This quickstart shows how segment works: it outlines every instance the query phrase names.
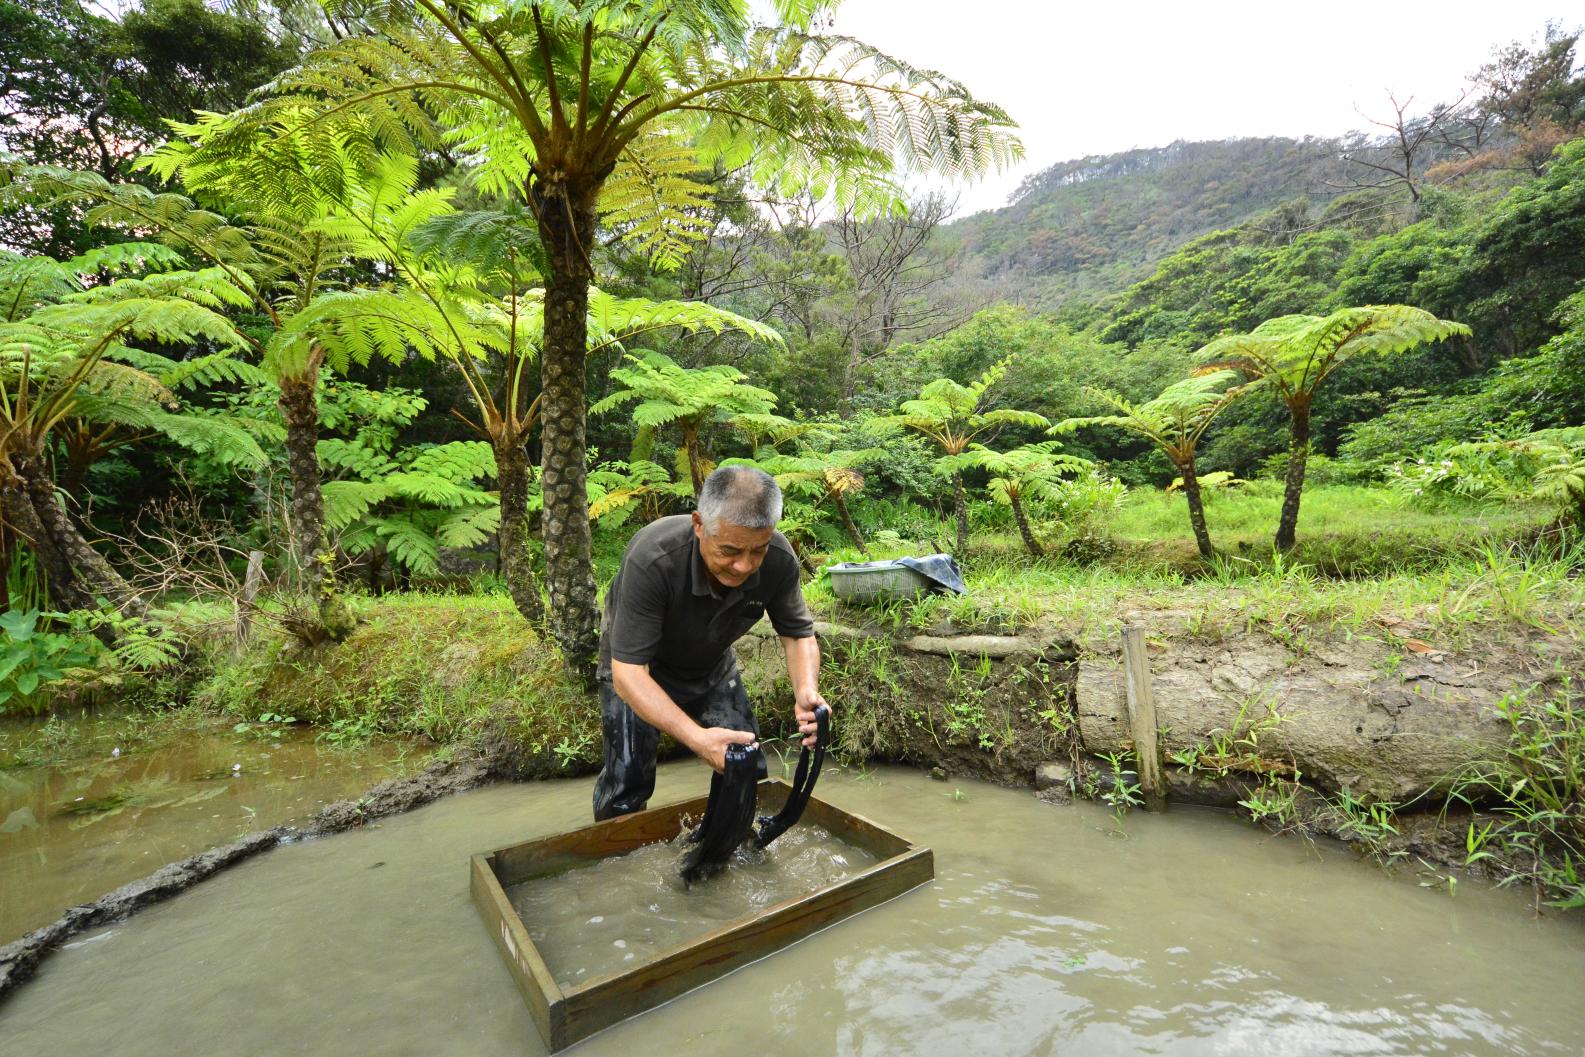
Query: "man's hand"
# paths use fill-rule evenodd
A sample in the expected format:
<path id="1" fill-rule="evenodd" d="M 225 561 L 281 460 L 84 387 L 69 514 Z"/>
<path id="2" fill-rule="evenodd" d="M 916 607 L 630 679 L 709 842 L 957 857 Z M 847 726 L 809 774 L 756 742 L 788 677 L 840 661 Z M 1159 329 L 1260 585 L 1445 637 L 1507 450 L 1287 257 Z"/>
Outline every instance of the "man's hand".
<path id="1" fill-rule="evenodd" d="M 690 738 L 687 747 L 712 767 L 716 773 L 724 773 L 726 748 L 731 745 L 752 745 L 756 739 L 752 732 L 742 731 L 719 727 L 705 728 L 700 727 Z"/>
<path id="2" fill-rule="evenodd" d="M 811 748 L 815 745 L 818 729 L 814 710 L 821 705 L 825 705 L 829 711 L 834 712 L 817 690 L 810 690 L 799 695 L 795 703 L 795 717 L 800 733 L 804 735 L 801 742 L 802 747 Z"/>

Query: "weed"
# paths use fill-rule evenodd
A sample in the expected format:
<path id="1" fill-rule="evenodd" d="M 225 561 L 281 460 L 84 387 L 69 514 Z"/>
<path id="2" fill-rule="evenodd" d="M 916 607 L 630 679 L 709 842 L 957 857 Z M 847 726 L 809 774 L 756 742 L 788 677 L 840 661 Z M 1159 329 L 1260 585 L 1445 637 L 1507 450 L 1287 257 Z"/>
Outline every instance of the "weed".
<path id="1" fill-rule="evenodd" d="M 1470 768 L 1457 781 L 1449 797 L 1474 806 L 1491 803 L 1496 818 L 1478 826 L 1472 822 L 1466 833 L 1466 864 L 1484 863 L 1498 872 L 1500 884 L 1526 884 L 1532 888 L 1536 904 L 1572 908 L 1585 907 L 1585 712 L 1566 674 L 1550 694 L 1535 686 L 1509 694 L 1498 704 L 1498 713 L 1508 725 L 1508 743 L 1502 756 Z"/>
<path id="2" fill-rule="evenodd" d="M 1133 768 L 1133 755 L 1131 751 L 1104 753 L 1101 757 L 1110 769 L 1108 775 L 1101 781 L 1099 790 L 1100 798 L 1111 806 L 1114 818 L 1120 823 L 1129 810 L 1143 805 L 1142 788 L 1137 781 L 1137 773 Z"/>

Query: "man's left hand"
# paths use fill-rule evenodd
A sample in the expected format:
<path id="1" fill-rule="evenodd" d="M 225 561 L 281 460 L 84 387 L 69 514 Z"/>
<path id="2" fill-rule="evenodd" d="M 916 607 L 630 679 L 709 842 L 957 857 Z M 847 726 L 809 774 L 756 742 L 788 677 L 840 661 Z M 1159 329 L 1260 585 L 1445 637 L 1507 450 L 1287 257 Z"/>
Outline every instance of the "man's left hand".
<path id="1" fill-rule="evenodd" d="M 816 690 L 798 699 L 795 704 L 795 716 L 800 732 L 803 736 L 801 743 L 804 748 L 811 748 L 815 745 L 818 728 L 815 715 L 816 706 L 824 705 L 834 714 L 834 710 Z"/>

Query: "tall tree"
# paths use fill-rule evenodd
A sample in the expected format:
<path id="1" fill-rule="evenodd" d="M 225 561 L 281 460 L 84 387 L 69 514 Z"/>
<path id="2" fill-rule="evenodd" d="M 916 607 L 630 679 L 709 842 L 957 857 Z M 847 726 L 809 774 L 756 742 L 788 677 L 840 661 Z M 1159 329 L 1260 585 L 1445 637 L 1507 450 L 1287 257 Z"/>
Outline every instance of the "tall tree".
<path id="1" fill-rule="evenodd" d="M 476 182 L 485 193 L 519 197 L 533 212 L 547 258 L 542 377 L 544 524 L 554 631 L 573 667 L 590 671 L 598 634 L 585 483 L 587 297 L 595 275 L 596 229 L 602 219 L 665 266 L 674 265 L 696 237 L 702 189 L 691 174 L 710 166 L 748 167 L 756 183 L 784 191 L 806 188 L 878 211 L 898 200 L 891 174 L 895 163 L 968 177 L 1005 163 L 1020 152 L 1007 115 L 941 74 L 910 66 L 849 38 L 811 33 L 815 20 L 835 7 L 829 0 L 778 0 L 779 27 L 756 27 L 743 0 L 616 0 L 485 3 L 481 0 L 413 0 L 413 4 L 379 5 L 366 32 L 310 54 L 298 70 L 277 80 L 274 101 L 248 110 L 238 120 L 280 129 L 366 119 L 381 141 L 403 140 L 410 150 L 465 150 L 482 159 Z"/>
<path id="2" fill-rule="evenodd" d="M 1196 354 L 1204 372 L 1218 372 L 1229 369 L 1240 371 L 1254 382 L 1275 392 L 1290 413 L 1290 445 L 1283 506 L 1275 539 L 1276 548 L 1287 551 L 1294 543 L 1310 439 L 1310 419 L 1315 394 L 1325 379 L 1346 362 L 1363 356 L 1394 357 L 1425 343 L 1470 333 L 1469 326 L 1442 320 L 1421 309 L 1399 304 L 1343 308 L 1327 316 L 1291 315 L 1267 320 L 1248 334 L 1222 336 L 1207 344 Z M 1193 471 L 1183 471 L 1186 491 Z"/>
<path id="3" fill-rule="evenodd" d="M 193 125 L 176 126 L 183 135 L 146 158 L 146 166 L 164 178 L 180 176 L 187 185 L 230 214 L 223 217 L 176 193 L 155 193 L 140 185 L 111 183 L 98 175 L 37 166 L 16 171 L 13 192 L 50 206 L 66 203 L 87 208 L 87 222 L 117 231 L 145 232 L 222 274 L 256 319 L 234 318 L 235 337 L 254 352 L 279 389 L 290 480 L 290 552 L 299 582 L 314 599 L 320 624 L 306 633 L 339 637 L 351 631 L 352 619 L 335 586 L 333 551 L 327 545 L 320 467 L 318 389 L 323 366 L 342 370 L 376 355 L 399 361 L 409 354 L 403 345 L 368 343 L 331 348 L 324 339 L 333 332 L 345 285 L 358 269 L 385 259 L 387 244 L 446 208 L 447 193 L 416 190 L 417 162 L 412 157 L 385 154 L 366 158 L 356 168 L 344 149 L 310 151 L 304 139 L 254 140 L 219 165 L 200 156 L 200 147 L 219 127 L 212 115 Z"/>
<path id="4" fill-rule="evenodd" d="M 351 237 L 374 245 L 374 256 L 389 275 L 387 281 L 327 295 L 312 315 L 318 343 L 337 360 L 363 360 L 377 350 L 384 359 L 400 360 L 411 348 L 425 358 L 448 360 L 458 371 L 474 415 L 456 414 L 490 445 L 498 487 L 495 518 L 458 524 L 459 532 L 494 529 L 508 590 L 521 614 L 536 627 L 545 626 L 543 598 L 533 569 L 530 513 L 533 501 L 543 506 L 543 493 L 535 493 L 529 445 L 541 421 L 542 400 L 532 371 L 539 359 L 545 307 L 538 268 L 544 257 L 536 235 L 522 220 L 520 209 L 454 211 L 445 192 L 429 192 L 430 202 L 408 217 L 412 223 L 384 223 L 381 196 L 368 197 L 364 182 L 346 183 L 341 218 Z M 591 287 L 586 328 L 593 353 L 654 332 L 721 334 L 732 329 L 762 340 L 780 340 L 771 329 L 707 304 L 614 297 Z"/>
<path id="5" fill-rule="evenodd" d="M 897 415 L 889 416 L 888 421 L 919 433 L 934 443 L 942 454 L 936 465 L 952 482 L 957 551 L 960 555 L 967 549 L 968 535 L 967 504 L 961 469 L 954 468 L 949 461 L 965 452 L 976 439 L 1008 426 L 1047 427 L 1051 424 L 1041 415 L 1028 411 L 990 408 L 989 390 L 1005 376 L 1011 357 L 992 365 L 967 387 L 949 378 L 936 379 L 925 385 L 917 398 L 903 403 Z"/>
<path id="6" fill-rule="evenodd" d="M 1117 409 L 1121 414 L 1064 419 L 1052 431 L 1068 432 L 1084 426 L 1101 425 L 1119 427 L 1147 439 L 1161 451 L 1182 476 L 1192 530 L 1201 556 L 1209 560 L 1215 553 L 1205 517 L 1196 464 L 1197 446 L 1218 415 L 1244 392 L 1244 387 L 1228 387 L 1237 376 L 1232 370 L 1217 370 L 1172 384 L 1155 397 L 1138 405 L 1111 391 L 1099 388 L 1086 388 L 1089 395 Z"/>

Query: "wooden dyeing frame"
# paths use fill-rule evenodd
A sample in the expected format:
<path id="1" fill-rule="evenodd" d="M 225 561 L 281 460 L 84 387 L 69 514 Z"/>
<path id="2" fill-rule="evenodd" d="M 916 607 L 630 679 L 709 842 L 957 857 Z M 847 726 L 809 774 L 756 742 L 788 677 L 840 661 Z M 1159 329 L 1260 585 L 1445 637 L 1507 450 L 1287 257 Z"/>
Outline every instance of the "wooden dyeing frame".
<path id="1" fill-rule="evenodd" d="M 914 844 L 868 820 L 811 797 L 801 821 L 821 825 L 838 838 L 875 856 L 879 861 L 871 867 L 821 889 L 789 899 L 662 951 L 651 960 L 605 974 L 563 991 L 506 895 L 506 887 L 677 837 L 686 818 L 701 818 L 708 798 L 702 797 L 608 820 L 584 828 L 471 856 L 471 894 L 510 970 L 551 1053 L 555 1053 L 603 1029 L 648 1010 L 774 952 L 836 922 L 887 901 L 934 879 L 932 850 Z M 773 813 L 783 805 L 791 787 L 778 779 L 759 783 L 760 812 Z"/>

